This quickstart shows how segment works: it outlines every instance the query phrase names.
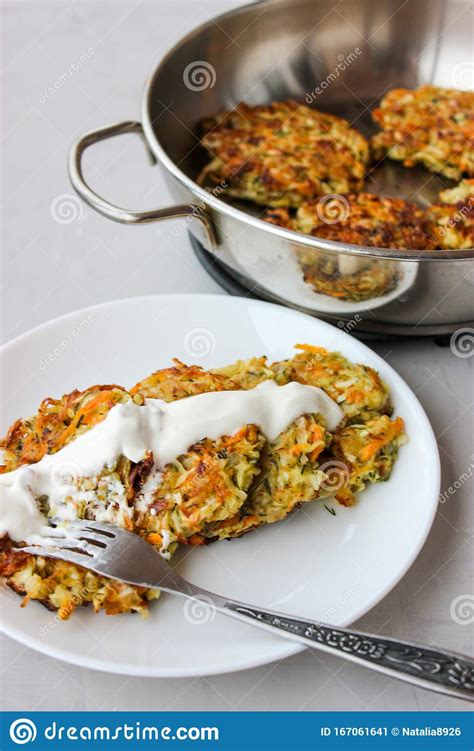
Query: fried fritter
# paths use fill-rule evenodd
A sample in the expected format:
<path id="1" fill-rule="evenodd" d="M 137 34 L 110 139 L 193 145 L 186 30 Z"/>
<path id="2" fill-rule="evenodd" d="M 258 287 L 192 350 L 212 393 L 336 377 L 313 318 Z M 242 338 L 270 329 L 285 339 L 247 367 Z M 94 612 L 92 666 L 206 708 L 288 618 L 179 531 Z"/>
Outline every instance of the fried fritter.
<path id="1" fill-rule="evenodd" d="M 347 505 L 367 481 L 385 480 L 396 457 L 395 447 L 401 439 L 402 424 L 385 417 L 391 410 L 388 392 L 375 371 L 320 348 L 302 345 L 302 352 L 290 360 L 269 365 L 264 357 L 241 361 L 212 372 L 177 362 L 175 367 L 157 371 L 128 392 L 118 386 L 94 387 L 83 392 L 74 391 L 58 400 L 45 399 L 35 417 L 15 423 L 3 443 L 7 453 L 4 472 L 38 460 L 46 453 L 52 453 L 103 419 L 114 405 L 132 399 L 139 405 L 147 398 L 160 398 L 169 401 L 212 390 L 252 388 L 271 377 L 281 384 L 294 380 L 320 387 L 341 405 L 349 420 L 332 434 L 327 431 L 321 415 L 301 415 L 272 442 L 267 441 L 256 425 L 245 425 L 233 435 L 211 440 L 205 437 L 159 472 L 150 453 L 138 465 L 121 456 L 114 467 L 106 467 L 95 477 L 71 476 L 52 498 L 37 499 L 42 511 L 51 519 L 59 523 L 76 518 L 107 521 L 141 535 L 168 557 L 179 543 L 195 545 L 238 536 L 261 525 L 282 519 L 299 505 L 331 492 L 326 466 L 335 461 L 348 463 L 347 477 L 335 497 Z M 18 542 L 3 538 L 0 542 L 0 571 L 9 587 L 25 597 L 24 603 L 36 599 L 66 619 L 78 605 L 91 604 L 96 611 L 103 609 L 107 614 L 136 611 L 146 616 L 148 602 L 160 593 L 106 579 L 74 565 L 12 550 Z M 354 442 L 357 446 L 357 462 L 352 459 Z"/>
<path id="2" fill-rule="evenodd" d="M 433 172 L 438 172 L 453 180 L 459 181 L 464 176 L 474 176 L 474 92 L 456 90 L 426 85 L 415 90 L 393 89 L 383 99 L 379 107 L 373 111 L 373 118 L 383 130 L 372 138 L 371 144 L 375 157 L 379 159 L 385 156 L 404 163 L 407 168 L 421 163 Z"/>
<path id="3" fill-rule="evenodd" d="M 317 237 L 339 242 L 366 246 L 399 249 L 434 249 L 436 245 L 436 231 L 425 212 L 412 203 L 403 200 L 364 193 L 341 196 L 333 196 L 301 204 L 293 218 L 287 209 L 268 209 L 264 218 L 272 223 Z M 318 293 L 345 300 L 361 301 L 375 298 L 387 293 L 395 287 L 400 278 L 400 266 L 393 262 L 353 255 L 341 255 L 302 246 L 297 252 L 304 279 Z"/>
<path id="4" fill-rule="evenodd" d="M 215 391 L 249 389 L 255 387 L 264 380 L 273 379 L 273 373 L 266 363 L 266 358 L 253 358 L 247 361 L 238 361 L 231 365 L 219 369 L 203 370 L 199 365 L 188 366 L 175 359 L 175 366 L 170 368 L 158 370 L 134 386 L 130 393 L 136 397 L 160 399 L 167 402 L 198 394 Z"/>
<path id="5" fill-rule="evenodd" d="M 335 466 L 346 467 L 345 471 L 339 476 L 342 480 L 337 486 L 335 496 L 338 501 L 344 505 L 351 505 L 354 500 L 354 494 L 363 490 L 367 482 L 376 483 L 388 480 L 398 453 L 398 449 L 406 440 L 403 420 L 399 417 L 392 420 L 386 415 L 378 415 L 364 421 L 357 421 L 336 430 L 328 454 L 328 463 L 321 465 L 327 469 L 333 459 L 337 462 Z"/>
<path id="6" fill-rule="evenodd" d="M 78 606 L 91 604 L 96 613 L 103 609 L 107 615 L 129 612 L 137 612 L 146 617 L 148 610 L 148 602 L 159 597 L 159 591 L 133 586 L 99 576 L 90 571 L 59 560 L 17 552 L 12 549 L 14 543 L 4 538 L 0 540 L 0 573 L 5 577 L 7 586 L 18 594 L 23 596 L 22 607 L 32 600 L 38 600 L 51 611 L 57 611 L 57 617 L 65 621 Z"/>
<path id="7" fill-rule="evenodd" d="M 158 370 L 135 385 L 129 392 L 133 395 L 138 395 L 144 398 L 160 399 L 166 402 L 171 402 L 178 399 L 199 394 L 224 390 L 229 390 L 228 379 L 218 374 L 212 373 L 194 365 L 188 366 L 174 358 L 175 366 Z"/>
<path id="8" fill-rule="evenodd" d="M 0 467 L 0 472 L 8 472 L 22 465 L 37 462 L 46 454 L 55 453 L 76 437 L 104 419 L 112 407 L 131 398 L 127 391 L 116 385 L 102 385 L 91 387 L 83 391 L 75 390 L 59 399 L 46 398 L 41 404 L 36 415 L 30 418 L 16 420 L 8 431 L 6 437 L 0 441 L 0 447 L 4 453 L 4 465 Z"/>
<path id="9" fill-rule="evenodd" d="M 402 419 L 389 420 L 393 410 L 387 386 L 383 383 L 375 370 L 365 365 L 352 363 L 337 352 L 329 352 L 323 348 L 302 344 L 295 347 L 302 351 L 291 359 L 273 364 L 278 384 L 293 380 L 322 388 L 341 408 L 347 416 L 347 421 L 336 428 L 328 447 L 320 457 L 320 470 L 327 475 L 323 483 L 323 493 L 330 494 L 333 490 L 335 499 L 344 505 L 351 505 L 354 501 L 354 494 L 362 490 L 367 482 L 379 482 L 387 480 L 397 456 L 398 448 L 405 440 Z"/>
<path id="10" fill-rule="evenodd" d="M 378 298 L 395 288 L 402 274 L 397 263 L 375 259 L 341 256 L 309 248 L 300 248 L 298 252 L 298 260 L 302 270 L 304 281 L 312 286 L 315 292 L 342 300 L 358 302 Z"/>
<path id="11" fill-rule="evenodd" d="M 429 216 L 434 225 L 437 238 L 440 247 L 446 250 L 458 250 L 474 248 L 474 179 L 465 179 L 457 187 L 442 191 L 439 195 L 439 203 L 430 207 L 428 211 Z"/>
<path id="12" fill-rule="evenodd" d="M 400 199 L 366 193 L 338 195 L 304 203 L 299 207 L 294 218 L 284 209 L 268 210 L 263 217 L 269 222 L 313 236 L 344 243 L 373 247 L 400 249 L 432 249 L 436 247 L 434 230 L 425 212 L 413 203 Z"/>
<path id="13" fill-rule="evenodd" d="M 182 475 L 170 492 L 166 478 L 156 492 L 151 508 L 157 508 L 157 515 L 144 522 L 139 516 L 139 525 L 157 530 L 157 537 L 151 532 L 150 541 L 159 545 L 163 527 L 167 530 L 166 535 L 186 544 L 201 544 L 206 541 L 238 536 L 264 523 L 272 522 L 284 517 L 296 506 L 317 496 L 317 488 L 325 475 L 317 470 L 317 458 L 330 440 L 321 416 L 304 415 L 283 431 L 274 443 L 265 442 L 259 433 L 258 451 L 253 450 L 254 465 L 241 463 L 245 452 L 245 444 L 240 435 L 225 438 L 223 446 L 206 441 L 200 446 L 190 449 L 183 477 L 182 457 L 177 460 L 172 477 Z M 193 390 L 201 387 L 205 390 L 209 379 L 217 378 L 221 388 L 228 390 L 251 389 L 265 380 L 276 378 L 273 369 L 268 365 L 265 356 L 244 361 L 240 360 L 226 367 L 206 372 L 197 367 L 193 371 Z M 212 473 L 203 473 L 200 497 L 196 497 L 196 462 L 189 463 L 189 456 L 195 448 L 206 453 L 209 461 L 227 464 L 226 480 L 221 488 Z M 150 397 L 161 398 L 163 378 L 159 371 L 147 380 L 131 390 Z M 207 494 L 211 504 L 217 491 L 225 497 L 229 487 L 229 477 L 238 487 L 230 496 L 230 500 L 217 505 L 217 513 L 209 513 L 205 499 Z M 189 535 L 189 513 L 197 519 L 194 533 Z M 188 503 L 191 510 L 185 518 L 184 530 L 181 516 Z M 176 503 L 176 497 L 184 492 L 186 502 Z M 232 465 L 238 469 L 236 479 L 232 478 Z M 256 431 L 255 426 L 246 426 L 245 431 Z M 179 369 L 179 375 L 183 375 L 185 366 Z"/>
<path id="14" fill-rule="evenodd" d="M 345 193 L 361 189 L 369 156 L 368 144 L 363 136 L 349 126 L 348 122 L 336 116 L 311 109 L 294 101 L 288 101 L 252 107 L 244 104 L 204 122 L 202 144 L 210 154 L 211 160 L 198 177 L 199 184 L 221 184 L 230 196 L 249 200 L 261 205 L 294 207 L 311 198 L 328 193 Z"/>
<path id="15" fill-rule="evenodd" d="M 330 352 L 323 348 L 305 344 L 298 344 L 295 349 L 302 350 L 291 359 L 277 362 L 272 365 L 277 383 L 282 384 L 294 381 L 318 387 L 325 391 L 341 408 L 350 419 L 356 416 L 372 417 L 374 412 L 381 414 L 391 414 L 392 409 L 388 389 L 374 369 L 364 365 L 351 363 L 338 352 Z"/>
<path id="16" fill-rule="evenodd" d="M 424 211 L 414 204 L 401 199 L 364 193 L 335 197 L 328 201 L 306 203 L 298 209 L 295 219 L 295 227 L 298 231 L 318 237 L 345 243 L 373 247 L 422 250 L 435 248 L 434 232 Z"/>
<path id="17" fill-rule="evenodd" d="M 320 469 L 319 457 L 331 442 L 331 434 L 326 431 L 324 420 L 321 415 L 303 415 L 279 435 L 275 442 L 266 444 L 262 453 L 261 466 L 261 473 L 250 490 L 246 500 L 236 515 L 208 528 L 207 535 L 213 539 L 226 539 L 239 536 L 263 524 L 276 522 L 284 518 L 301 504 L 317 499 L 320 494 L 320 489 L 327 475 Z"/>
<path id="18" fill-rule="evenodd" d="M 213 375 L 219 376 L 223 376 L 229 379 L 229 383 L 232 389 L 238 390 L 243 389 L 245 390 L 254 388 L 265 380 L 274 380 L 274 374 L 270 366 L 268 365 L 266 357 L 257 357 L 247 360 L 240 360 L 228 366 L 210 371 Z"/>
<path id="19" fill-rule="evenodd" d="M 54 523 L 62 524 L 74 519 L 87 519 L 110 523 L 142 535 L 163 554 L 169 556 L 179 542 L 200 545 L 205 536 L 206 526 L 236 514 L 246 499 L 248 490 L 254 478 L 260 471 L 260 455 L 266 439 L 255 426 L 244 426 L 237 434 L 214 441 L 204 439 L 159 472 L 150 453 L 137 465 L 121 455 L 115 466 L 105 468 L 95 476 L 85 478 L 76 467 L 65 466 L 63 475 L 56 478 L 54 496 L 37 498 L 42 512 Z M 23 553 L 16 553 L 7 546 L 7 557 L 0 555 L 0 574 L 7 576 L 8 585 L 32 599 L 39 599 L 49 608 L 59 607 L 63 614 L 69 615 L 75 605 L 93 603 L 95 610 L 103 607 L 106 612 L 125 612 L 131 609 L 145 613 L 146 600 L 157 595 L 139 588 L 135 597 L 131 595 L 134 588 L 116 583 L 108 583 L 104 577 L 90 579 L 86 570 L 71 564 L 37 563 L 33 557 L 25 558 Z M 9 470 L 28 462 L 30 445 L 16 441 L 13 447 L 10 443 Z M 58 426 L 57 405 L 88 402 L 88 398 L 66 395 L 60 400 L 54 400 L 56 408 L 51 414 L 51 429 Z M 42 403 L 38 415 L 24 422 L 30 429 L 41 421 L 45 440 L 50 434 Z M 96 413 L 88 412 L 88 427 L 97 424 L 99 414 L 104 417 L 104 400 L 95 401 Z M 37 447 L 38 453 L 55 452 L 57 446 L 43 442 Z M 88 428 L 84 421 L 78 423 L 71 411 L 78 435 Z M 62 441 L 64 432 L 61 426 L 56 440 Z M 131 398 L 127 392 L 121 391 L 121 399 Z M 136 393 L 134 399 L 143 402 L 143 397 Z M 47 578 L 46 586 L 41 585 L 41 578 Z"/>
<path id="20" fill-rule="evenodd" d="M 248 492 L 254 480 L 261 472 L 260 460 L 265 438 L 255 425 L 248 425 L 240 429 L 236 434 L 213 441 L 206 439 L 190 448 L 186 453 L 167 466 L 154 492 L 138 496 L 136 503 L 136 531 L 163 552 L 169 551 L 178 543 L 201 545 L 207 537 L 214 537 L 211 531 L 215 525 L 238 514 L 246 500 Z"/>

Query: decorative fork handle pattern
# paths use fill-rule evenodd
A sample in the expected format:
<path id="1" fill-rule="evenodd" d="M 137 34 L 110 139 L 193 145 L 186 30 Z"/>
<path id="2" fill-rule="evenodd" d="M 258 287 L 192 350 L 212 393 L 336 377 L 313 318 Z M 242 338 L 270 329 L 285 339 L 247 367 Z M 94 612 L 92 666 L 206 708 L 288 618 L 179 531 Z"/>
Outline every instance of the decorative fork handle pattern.
<path id="1" fill-rule="evenodd" d="M 340 655 L 350 660 L 420 686 L 474 701 L 474 662 L 462 656 L 418 645 L 371 635 L 314 622 L 307 622 L 286 616 L 257 609 L 253 607 L 230 601 L 226 601 L 223 611 L 230 611 L 255 623 L 272 630 L 282 632 L 309 647 Z"/>

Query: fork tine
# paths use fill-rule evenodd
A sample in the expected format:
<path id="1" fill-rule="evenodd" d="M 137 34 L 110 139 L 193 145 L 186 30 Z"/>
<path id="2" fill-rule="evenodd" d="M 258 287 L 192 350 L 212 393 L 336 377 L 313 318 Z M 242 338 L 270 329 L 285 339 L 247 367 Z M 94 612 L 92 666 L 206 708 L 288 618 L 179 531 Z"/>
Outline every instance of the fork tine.
<path id="1" fill-rule="evenodd" d="M 110 524 L 106 524 L 99 522 L 83 519 L 85 520 L 73 520 L 67 523 L 67 529 L 91 532 L 94 532 L 105 537 L 113 538 L 117 535 L 115 533 L 117 528 Z"/>
<path id="2" fill-rule="evenodd" d="M 67 526 L 67 539 L 83 540 L 91 543 L 103 548 L 107 547 L 107 542 L 113 539 L 102 534 L 92 531 L 90 527 L 83 525 L 74 525 L 73 527 Z"/>
<path id="3" fill-rule="evenodd" d="M 25 552 L 36 556 L 40 556 L 58 559 L 88 568 L 92 565 L 94 558 L 93 554 L 88 554 L 83 549 L 80 553 L 78 549 L 46 547 L 40 546 L 28 546 L 21 548 L 17 548 L 17 552 Z"/>

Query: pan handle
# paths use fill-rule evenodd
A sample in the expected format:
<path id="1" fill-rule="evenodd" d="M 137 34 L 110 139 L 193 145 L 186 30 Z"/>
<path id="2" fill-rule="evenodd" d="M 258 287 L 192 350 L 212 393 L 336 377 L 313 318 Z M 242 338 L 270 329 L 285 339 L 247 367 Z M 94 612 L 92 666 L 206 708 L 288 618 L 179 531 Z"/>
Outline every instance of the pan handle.
<path id="1" fill-rule="evenodd" d="M 69 176 L 73 187 L 86 203 L 101 214 L 115 221 L 126 224 L 142 224 L 167 219 L 175 219 L 179 218 L 194 219 L 200 222 L 206 234 L 208 242 L 212 248 L 218 244 L 212 220 L 204 207 L 197 204 L 185 204 L 162 208 L 145 210 L 128 210 L 117 206 L 101 197 L 89 187 L 84 178 L 82 167 L 82 157 L 85 150 L 91 145 L 115 136 L 128 133 L 137 133 L 144 138 L 143 128 L 140 122 L 134 121 L 124 121 L 87 133 L 78 140 L 72 148 L 69 157 Z M 148 150 L 153 163 L 157 163 L 153 154 Z"/>

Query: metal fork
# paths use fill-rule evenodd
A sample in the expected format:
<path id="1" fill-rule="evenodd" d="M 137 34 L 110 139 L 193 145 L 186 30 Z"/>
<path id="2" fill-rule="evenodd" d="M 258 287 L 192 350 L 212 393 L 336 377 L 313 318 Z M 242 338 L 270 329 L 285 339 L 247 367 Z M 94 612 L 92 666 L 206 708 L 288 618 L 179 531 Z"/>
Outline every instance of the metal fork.
<path id="1" fill-rule="evenodd" d="M 426 646 L 337 627 L 316 621 L 303 620 L 269 610 L 265 610 L 212 593 L 190 583 L 180 576 L 152 546 L 138 535 L 112 526 L 96 522 L 80 521 L 68 525 L 68 536 L 61 547 L 32 546 L 21 548 L 23 552 L 59 559 L 76 564 L 104 576 L 146 588 L 157 588 L 168 593 L 200 602 L 218 612 L 300 643 L 308 648 L 340 656 L 350 661 L 418 686 L 452 696 L 474 701 L 474 661 L 466 656 Z"/>

